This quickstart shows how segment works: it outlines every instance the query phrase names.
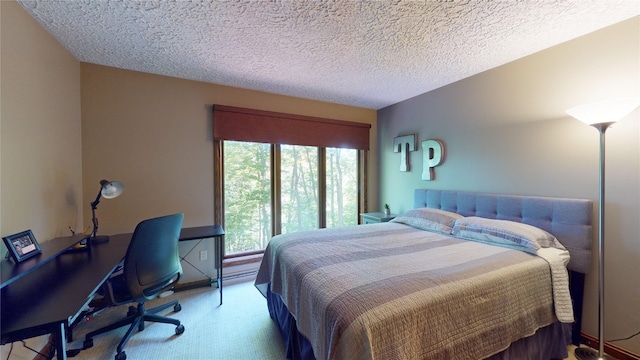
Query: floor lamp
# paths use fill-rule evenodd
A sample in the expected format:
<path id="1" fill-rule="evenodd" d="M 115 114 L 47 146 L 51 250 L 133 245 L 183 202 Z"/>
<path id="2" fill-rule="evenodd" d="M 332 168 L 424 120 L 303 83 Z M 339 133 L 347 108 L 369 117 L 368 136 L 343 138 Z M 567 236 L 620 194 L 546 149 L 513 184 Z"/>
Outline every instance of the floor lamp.
<path id="1" fill-rule="evenodd" d="M 575 353 L 576 358 L 581 360 L 592 359 L 614 359 L 604 353 L 604 330 L 603 326 L 604 320 L 604 247 L 605 205 L 605 132 L 609 126 L 623 118 L 634 110 L 640 105 L 638 99 L 634 98 L 625 98 L 581 105 L 567 110 L 568 114 L 581 121 L 598 129 L 600 136 L 599 186 L 598 229 L 598 340 L 599 348 L 597 352 L 593 349 L 581 347 L 576 348 Z"/>

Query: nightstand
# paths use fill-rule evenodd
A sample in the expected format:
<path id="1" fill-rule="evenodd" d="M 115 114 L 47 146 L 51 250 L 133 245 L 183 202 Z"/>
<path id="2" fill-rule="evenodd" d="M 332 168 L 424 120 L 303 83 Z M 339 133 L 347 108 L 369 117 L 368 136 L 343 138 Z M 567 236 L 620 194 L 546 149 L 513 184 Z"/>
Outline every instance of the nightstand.
<path id="1" fill-rule="evenodd" d="M 387 222 L 391 220 L 397 216 L 393 214 L 387 215 L 382 212 L 372 212 L 370 213 L 362 213 L 360 214 L 362 218 L 362 224 L 371 224 L 378 223 Z"/>

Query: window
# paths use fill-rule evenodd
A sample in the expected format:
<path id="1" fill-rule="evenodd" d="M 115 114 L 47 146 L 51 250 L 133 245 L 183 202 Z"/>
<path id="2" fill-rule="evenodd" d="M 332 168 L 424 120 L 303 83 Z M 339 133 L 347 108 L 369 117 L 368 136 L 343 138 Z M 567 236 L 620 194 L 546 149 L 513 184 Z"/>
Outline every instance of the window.
<path id="1" fill-rule="evenodd" d="M 318 148 L 309 146 L 281 145 L 280 150 L 281 156 L 280 169 L 281 193 L 279 194 L 281 203 L 281 233 L 288 233 L 319 228 L 319 201 L 318 168 Z"/>
<path id="2" fill-rule="evenodd" d="M 225 253 L 232 254 L 264 249 L 272 235 L 271 226 L 271 180 L 270 157 L 270 145 L 259 143 L 224 141 L 224 171 L 225 233 Z"/>
<path id="3" fill-rule="evenodd" d="M 326 151 L 326 227 L 334 227 L 358 224 L 359 213 L 358 208 L 358 151 L 353 149 L 329 148 Z"/>
<path id="4" fill-rule="evenodd" d="M 272 235 L 312 229 L 357 224 L 360 210 L 364 208 L 366 193 L 364 177 L 366 170 L 366 152 L 368 148 L 369 124 L 364 124 L 237 108 L 215 105 L 214 110 L 214 195 L 215 221 L 225 228 L 225 257 L 262 253 Z"/>

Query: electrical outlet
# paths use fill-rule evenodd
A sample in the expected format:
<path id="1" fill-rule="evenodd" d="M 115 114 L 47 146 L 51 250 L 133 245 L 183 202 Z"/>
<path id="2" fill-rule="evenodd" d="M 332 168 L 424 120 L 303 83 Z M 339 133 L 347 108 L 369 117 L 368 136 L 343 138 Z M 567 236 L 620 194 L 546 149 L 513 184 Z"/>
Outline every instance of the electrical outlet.
<path id="1" fill-rule="evenodd" d="M 207 250 L 200 250 L 200 261 L 204 261 L 207 260 L 208 256 L 208 254 Z"/>

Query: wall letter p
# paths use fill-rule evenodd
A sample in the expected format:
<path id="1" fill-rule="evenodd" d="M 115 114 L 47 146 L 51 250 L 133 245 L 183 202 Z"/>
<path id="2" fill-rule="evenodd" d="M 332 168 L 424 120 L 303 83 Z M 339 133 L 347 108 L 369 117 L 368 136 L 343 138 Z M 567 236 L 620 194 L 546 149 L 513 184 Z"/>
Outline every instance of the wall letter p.
<path id="1" fill-rule="evenodd" d="M 435 174 L 434 167 L 439 165 L 442 161 L 444 157 L 444 147 L 440 141 L 434 140 L 426 140 L 421 142 L 421 145 L 423 153 L 423 165 L 422 180 L 432 180 L 435 178 Z"/>

